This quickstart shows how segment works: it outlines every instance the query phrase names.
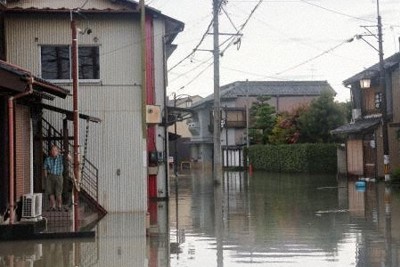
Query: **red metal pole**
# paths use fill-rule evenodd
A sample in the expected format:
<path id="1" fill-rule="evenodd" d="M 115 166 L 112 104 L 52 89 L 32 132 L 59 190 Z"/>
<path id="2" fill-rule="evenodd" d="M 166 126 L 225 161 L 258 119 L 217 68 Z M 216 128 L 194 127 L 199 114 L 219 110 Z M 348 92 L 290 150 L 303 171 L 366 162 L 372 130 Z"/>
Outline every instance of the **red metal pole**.
<path id="1" fill-rule="evenodd" d="M 71 48 L 72 60 L 72 70 L 73 92 L 73 123 L 74 141 L 73 145 L 74 151 L 73 159 L 74 165 L 74 175 L 77 182 L 74 184 L 79 186 L 80 182 L 80 173 L 79 150 L 79 128 L 78 93 L 78 85 L 79 81 L 78 70 L 78 51 L 77 28 L 76 23 L 72 15 L 72 10 L 71 12 L 71 20 L 72 42 Z M 73 193 L 74 191 L 74 228 L 76 232 L 79 228 L 79 193 L 78 189 L 74 185 Z"/>
<path id="2" fill-rule="evenodd" d="M 14 155 L 14 103 L 12 98 L 9 98 L 8 103 L 8 109 L 9 131 L 9 195 L 10 217 L 10 224 L 14 224 L 14 209 L 15 205 L 14 194 L 15 189 L 14 186 L 15 181 L 14 176 L 14 160 L 15 162 Z"/>

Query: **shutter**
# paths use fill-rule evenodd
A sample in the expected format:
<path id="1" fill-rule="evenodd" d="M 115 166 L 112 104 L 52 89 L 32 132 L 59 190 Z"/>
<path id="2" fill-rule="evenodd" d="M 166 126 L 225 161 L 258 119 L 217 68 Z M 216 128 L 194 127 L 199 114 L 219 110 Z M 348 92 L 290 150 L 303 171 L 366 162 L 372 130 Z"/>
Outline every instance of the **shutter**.
<path id="1" fill-rule="evenodd" d="M 24 106 L 20 105 L 16 105 L 15 108 L 15 159 L 16 191 L 16 199 L 18 200 L 24 194 L 28 194 L 30 191 L 30 159 L 31 155 L 30 150 L 31 126 L 30 119 L 30 111 L 29 107 Z"/>

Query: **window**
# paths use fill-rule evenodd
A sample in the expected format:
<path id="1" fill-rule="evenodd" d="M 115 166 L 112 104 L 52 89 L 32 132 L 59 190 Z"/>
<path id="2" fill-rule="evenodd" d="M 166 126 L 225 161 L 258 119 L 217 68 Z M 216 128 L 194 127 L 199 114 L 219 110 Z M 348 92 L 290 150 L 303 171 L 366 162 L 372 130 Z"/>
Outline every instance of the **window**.
<path id="1" fill-rule="evenodd" d="M 71 55 L 70 46 L 41 46 L 41 70 L 42 78 L 52 80 L 71 80 Z M 99 50 L 99 47 L 95 46 L 83 46 L 78 49 L 79 59 L 79 79 L 88 80 L 95 80 L 100 79 Z"/>
<path id="2" fill-rule="evenodd" d="M 376 109 L 380 109 L 381 108 L 382 100 L 382 94 L 380 91 L 379 93 L 375 93 L 375 107 Z"/>

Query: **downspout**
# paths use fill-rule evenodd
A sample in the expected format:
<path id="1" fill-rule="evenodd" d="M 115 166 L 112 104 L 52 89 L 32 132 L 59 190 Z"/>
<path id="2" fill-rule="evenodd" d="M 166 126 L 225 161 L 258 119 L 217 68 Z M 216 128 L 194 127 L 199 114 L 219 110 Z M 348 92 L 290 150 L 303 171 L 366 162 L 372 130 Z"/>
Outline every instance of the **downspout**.
<path id="1" fill-rule="evenodd" d="M 164 35 L 162 39 L 163 43 L 163 74 L 164 90 L 163 94 L 164 100 L 164 108 L 165 112 L 164 114 L 165 118 L 164 125 L 164 154 L 165 176 L 165 187 L 166 185 L 165 192 L 165 196 L 167 200 L 169 197 L 169 161 L 168 163 L 169 155 L 169 150 L 168 143 L 169 145 L 168 123 L 169 112 L 168 109 L 167 88 L 168 81 L 167 78 L 167 68 L 166 47 L 166 35 Z"/>
<path id="2" fill-rule="evenodd" d="M 14 224 L 15 218 L 14 208 L 15 208 L 15 178 L 15 143 L 14 136 L 15 132 L 14 128 L 15 126 L 14 105 L 16 100 L 25 96 L 29 95 L 33 93 L 33 77 L 28 78 L 28 88 L 25 92 L 12 96 L 8 98 L 8 112 L 9 134 L 9 192 L 10 220 L 10 224 Z"/>

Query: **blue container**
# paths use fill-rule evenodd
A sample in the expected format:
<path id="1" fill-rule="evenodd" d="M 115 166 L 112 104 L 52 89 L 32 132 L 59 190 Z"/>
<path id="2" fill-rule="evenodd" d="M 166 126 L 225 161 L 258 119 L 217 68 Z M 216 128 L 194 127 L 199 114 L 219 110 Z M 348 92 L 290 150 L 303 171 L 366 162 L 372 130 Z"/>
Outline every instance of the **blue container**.
<path id="1" fill-rule="evenodd" d="M 356 183 L 355 181 L 355 186 L 357 191 L 361 192 L 365 192 L 366 184 L 366 182 L 364 181 L 357 181 Z"/>

